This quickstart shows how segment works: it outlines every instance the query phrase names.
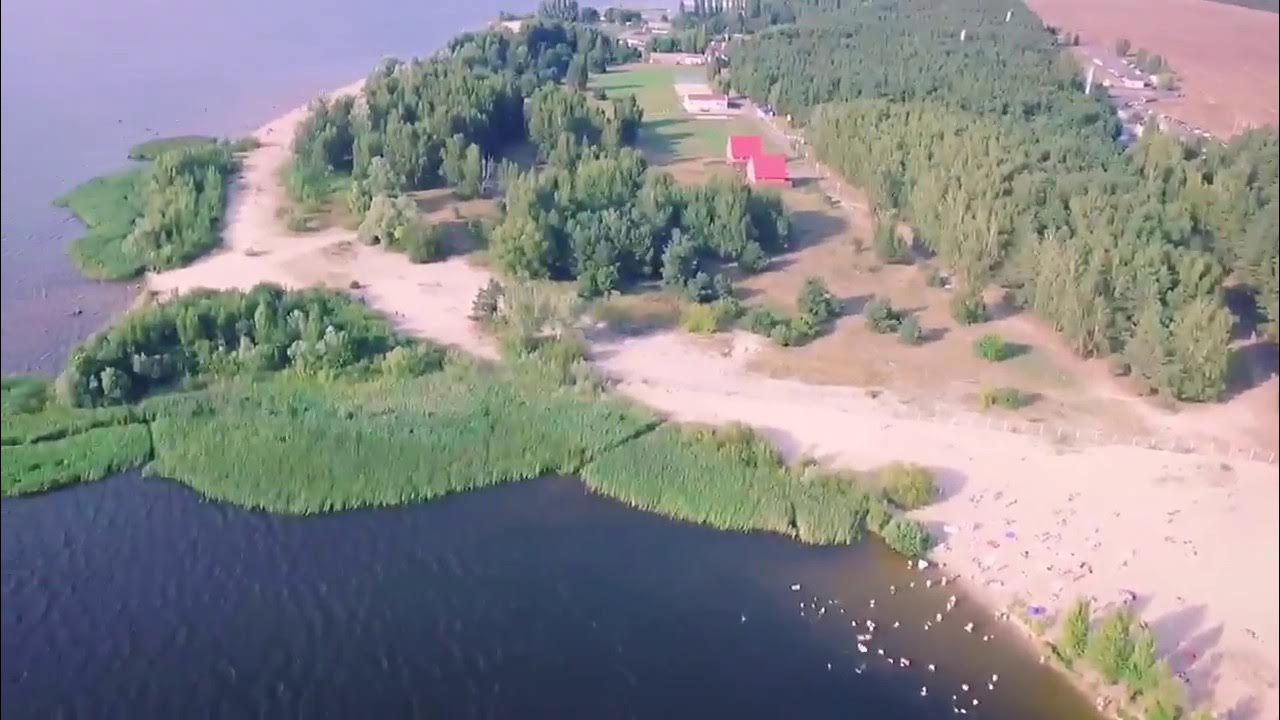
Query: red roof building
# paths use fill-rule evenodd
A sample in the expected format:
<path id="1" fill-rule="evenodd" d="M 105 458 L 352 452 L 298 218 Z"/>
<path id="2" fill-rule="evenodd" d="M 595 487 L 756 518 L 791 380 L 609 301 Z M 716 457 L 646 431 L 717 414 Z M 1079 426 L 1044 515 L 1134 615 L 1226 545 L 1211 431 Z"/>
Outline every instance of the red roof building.
<path id="1" fill-rule="evenodd" d="M 763 142 L 761 136 L 747 135 L 731 135 L 728 139 L 726 150 L 726 160 L 731 163 L 746 164 L 753 156 L 763 154 Z"/>
<path id="2" fill-rule="evenodd" d="M 762 152 L 751 157 L 747 164 L 747 179 L 753 185 L 784 185 L 790 183 L 790 179 L 785 156 L 778 154 L 767 154 Z"/>

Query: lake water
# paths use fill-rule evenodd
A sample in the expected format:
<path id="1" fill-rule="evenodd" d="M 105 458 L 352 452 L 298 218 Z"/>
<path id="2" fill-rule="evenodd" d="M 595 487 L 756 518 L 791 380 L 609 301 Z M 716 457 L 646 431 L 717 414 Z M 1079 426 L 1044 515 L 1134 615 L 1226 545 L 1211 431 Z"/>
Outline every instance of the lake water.
<path id="1" fill-rule="evenodd" d="M 1081 718 L 1090 710 L 1060 679 L 1036 664 L 1005 629 L 964 600 L 943 624 L 924 632 L 922 621 L 941 609 L 950 590 L 907 587 L 923 577 L 881 547 L 808 549 L 774 536 L 723 533 L 671 522 L 588 495 L 572 480 L 547 479 L 406 508 L 303 518 L 271 516 L 202 501 L 179 484 L 127 474 L 103 483 L 0 503 L 0 713 L 4 718 L 491 717 L 776 717 L 953 718 L 951 694 L 980 699 L 968 715 L 993 718 Z M 82 281 L 64 257 L 79 226 L 50 200 L 91 176 L 125 167 L 128 146 L 157 135 L 196 133 L 236 136 L 327 89 L 361 76 L 382 56 L 425 54 L 460 30 L 535 2 L 336 2 L 329 0 L 174 4 L 153 0 L 31 0 L 3 4 L 2 301 L 0 368 L 56 373 L 68 349 L 128 306 L 134 287 Z M 915 660 L 909 669 L 857 650 L 850 618 L 880 622 L 873 645 Z M 981 624 L 975 635 L 960 629 L 968 617 Z M 985 690 L 990 674 L 1001 675 L 995 691 Z"/>
<path id="2" fill-rule="evenodd" d="M 772 535 L 729 533 L 673 522 L 588 494 L 576 480 L 550 478 L 457 496 L 424 505 L 313 517 L 272 516 L 203 501 L 179 484 L 129 475 L 81 488 L 3 503 L 2 717 L 184 718 L 316 717 L 565 718 L 953 718 L 952 693 L 978 718 L 1088 718 L 1089 709 L 1058 676 L 1017 649 L 1013 631 L 963 597 L 942 623 L 925 632 L 922 619 L 942 611 L 954 586 L 925 590 L 922 574 L 882 547 L 809 548 Z M 852 621 L 878 623 L 867 654 L 858 653 Z M 912 659 L 907 669 L 876 654 Z M 993 673 L 1000 676 L 993 692 L 985 686 Z"/>

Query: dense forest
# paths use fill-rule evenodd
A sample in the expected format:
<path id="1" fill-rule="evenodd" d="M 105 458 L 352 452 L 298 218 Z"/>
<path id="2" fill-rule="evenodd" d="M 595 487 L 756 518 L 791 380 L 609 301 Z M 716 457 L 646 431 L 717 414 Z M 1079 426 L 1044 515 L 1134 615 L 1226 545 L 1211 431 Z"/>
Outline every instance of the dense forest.
<path id="1" fill-rule="evenodd" d="M 460 183 L 461 175 L 449 177 L 459 158 L 479 157 L 482 162 L 494 156 L 505 145 L 525 139 L 524 101 L 539 88 L 571 78 L 585 83 L 586 74 L 635 57 L 634 53 L 590 26 L 530 20 L 518 35 L 497 31 L 460 34 L 437 57 L 405 63 L 393 60 L 382 63 L 366 80 L 362 102 L 349 97 L 317 100 L 294 140 L 294 159 L 287 179 L 291 195 L 300 200 L 314 201 L 331 191 L 333 177 L 350 176 L 355 184 L 367 181 L 372 160 L 380 155 L 391 169 L 392 193 Z M 352 192 L 368 194 L 367 188 L 357 188 Z"/>
<path id="2" fill-rule="evenodd" d="M 1005 23 L 1005 8 L 984 0 L 960 0 L 940 6 L 927 0 L 849 4 L 828 1 L 831 12 L 814 15 L 818 2 L 791 1 L 801 20 L 732 45 L 731 85 L 810 126 L 808 135 L 821 159 L 867 192 L 881 211 L 899 212 L 914 228 L 918 250 L 934 254 L 959 277 L 962 293 L 974 293 L 993 281 L 1012 289 L 1014 298 L 1053 324 L 1082 355 L 1117 355 L 1116 370 L 1133 372 L 1149 387 L 1188 400 L 1214 400 L 1225 387 L 1232 320 L 1222 301 L 1224 283 L 1241 283 L 1254 291 L 1267 335 L 1277 336 L 1277 137 L 1274 130 L 1249 132 L 1222 146 L 1192 147 L 1153 131 L 1127 153 L 1115 142 L 1117 123 L 1104 97 L 1084 95 L 1075 65 L 1059 52 L 1034 15 L 1017 8 Z"/>
<path id="3" fill-rule="evenodd" d="M 491 232 L 491 254 L 507 271 L 522 277 L 577 280 L 579 294 L 585 297 L 607 294 L 631 282 L 661 277 L 665 284 L 701 302 L 728 296 L 732 292 L 728 277 L 719 271 L 722 264 L 731 263 L 749 273 L 761 269 L 767 256 L 786 248 L 789 224 L 777 197 L 753 191 L 735 179 L 715 179 L 702 186 L 681 187 L 666 173 L 647 173 L 644 159 L 634 150 L 609 151 L 591 149 L 569 158 L 569 162 L 555 162 L 512 178 L 506 190 L 504 220 Z"/>

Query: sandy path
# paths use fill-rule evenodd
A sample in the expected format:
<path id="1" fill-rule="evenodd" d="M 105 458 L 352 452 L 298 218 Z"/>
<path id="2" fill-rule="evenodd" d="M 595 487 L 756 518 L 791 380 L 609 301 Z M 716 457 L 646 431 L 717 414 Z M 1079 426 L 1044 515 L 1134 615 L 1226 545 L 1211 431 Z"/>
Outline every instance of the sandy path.
<path id="1" fill-rule="evenodd" d="M 661 333 L 639 338 L 596 338 L 592 346 L 596 367 L 616 380 L 619 391 L 679 420 L 748 423 L 767 431 L 789 455 L 809 454 L 830 463 L 862 469 L 905 458 L 937 469 L 947 497 L 919 514 L 947 539 L 936 555 L 1000 606 L 1016 597 L 1056 610 L 1081 593 L 1107 601 L 1126 589 L 1137 592 L 1139 608 L 1202 698 L 1212 687 L 1215 705 L 1244 717 L 1275 718 L 1280 711 L 1276 688 L 1280 629 L 1280 500 L 1275 467 L 1251 463 L 1222 464 L 1199 457 L 1117 447 L 1058 449 L 1038 438 L 898 417 L 886 411 L 887 398 L 873 399 L 863 391 L 766 378 L 743 369 L 757 338 L 736 336 L 731 354 L 719 354 L 675 333 Z M 302 107 L 261 128 L 257 135 L 264 145 L 247 155 L 241 178 L 231 193 L 223 249 L 186 268 L 147 277 L 148 288 L 163 295 L 198 288 L 244 288 L 265 280 L 291 287 L 319 285 L 345 289 L 358 280 L 358 293 L 409 333 L 454 345 L 481 356 L 497 357 L 494 347 L 466 317 L 472 298 L 490 275 L 460 259 L 413 266 L 404 257 L 361 245 L 350 231 L 290 234 L 278 215 L 286 200 L 278 177 L 288 158 L 293 131 L 306 112 Z M 358 92 L 358 82 L 337 92 Z"/>

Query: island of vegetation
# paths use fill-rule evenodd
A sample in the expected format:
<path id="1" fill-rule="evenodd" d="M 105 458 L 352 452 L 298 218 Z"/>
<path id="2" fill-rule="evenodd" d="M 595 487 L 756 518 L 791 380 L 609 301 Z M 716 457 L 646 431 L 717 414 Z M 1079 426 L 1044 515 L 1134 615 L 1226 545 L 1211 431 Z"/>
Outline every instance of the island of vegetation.
<path id="1" fill-rule="evenodd" d="M 219 226 L 226 203 L 227 183 L 235 168 L 234 154 L 253 146 L 245 141 L 230 143 L 202 136 L 186 136 L 148 141 L 132 148 L 128 157 L 147 163 L 129 170 L 92 179 L 55 200 L 55 204 L 69 209 L 87 226 L 87 232 L 73 242 L 69 255 L 83 275 L 94 279 L 119 280 L 135 277 L 146 271 L 164 270 L 185 265 L 219 244 Z"/>

